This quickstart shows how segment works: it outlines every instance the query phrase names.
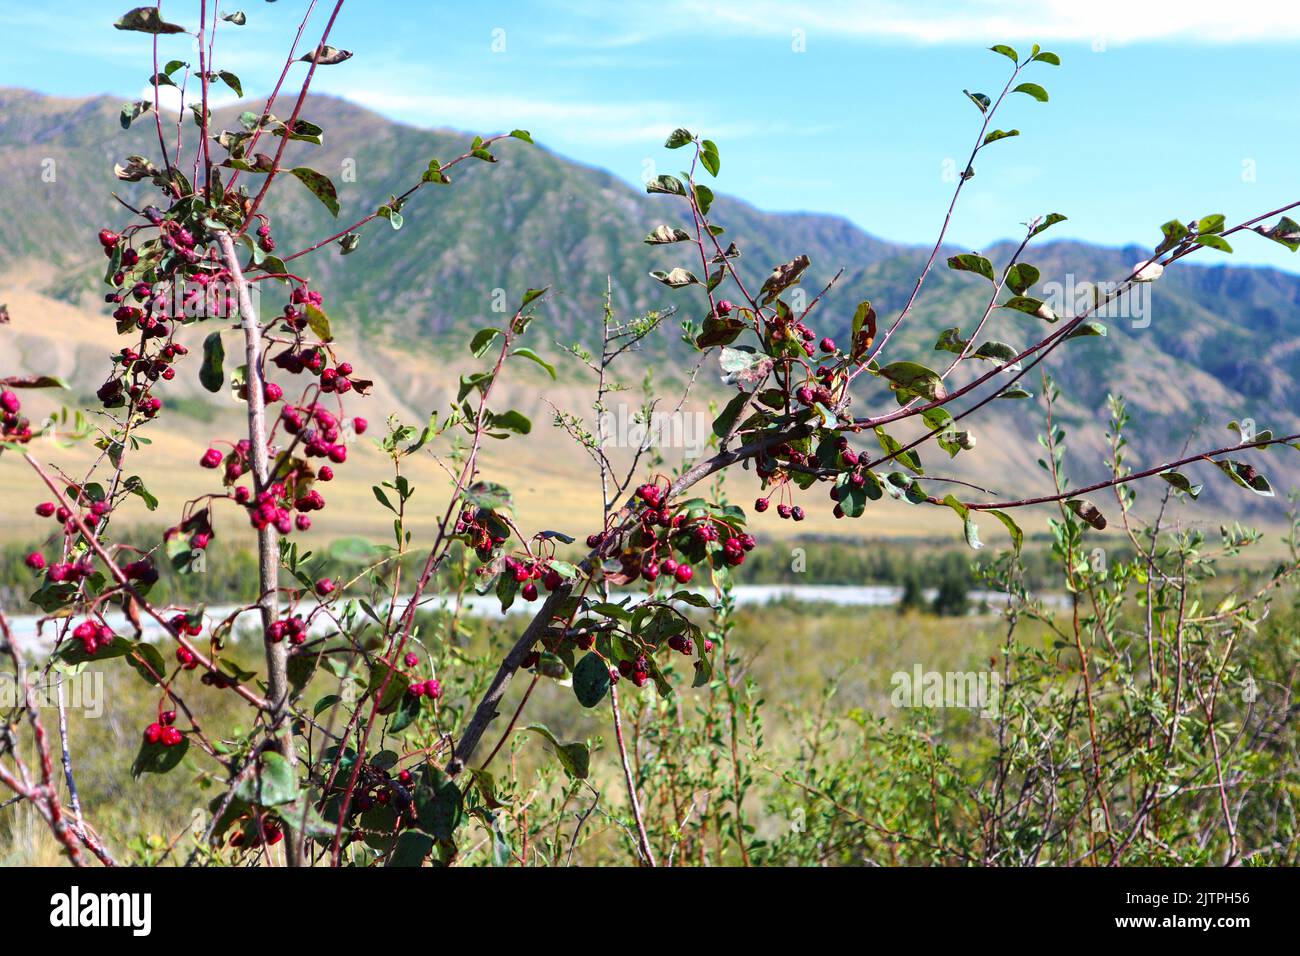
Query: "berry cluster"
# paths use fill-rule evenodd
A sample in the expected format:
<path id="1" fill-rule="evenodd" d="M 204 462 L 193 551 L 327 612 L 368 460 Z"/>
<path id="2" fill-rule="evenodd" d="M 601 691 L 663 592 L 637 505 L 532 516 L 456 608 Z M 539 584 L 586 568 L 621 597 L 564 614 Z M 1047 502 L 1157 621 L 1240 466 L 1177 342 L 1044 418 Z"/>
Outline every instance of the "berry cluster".
<path id="1" fill-rule="evenodd" d="M 440 682 L 436 679 L 429 679 L 422 682 L 415 682 L 410 684 L 407 692 L 412 696 L 418 698 L 424 697 L 433 700 L 439 699 L 442 695 L 442 690 Z"/>
<path id="2" fill-rule="evenodd" d="M 623 575 L 628 581 L 638 576 L 652 584 L 662 576 L 670 577 L 679 584 L 688 584 L 693 578 L 694 572 L 690 562 L 704 560 L 719 561 L 728 566 L 739 566 L 756 543 L 751 535 L 739 532 L 705 510 L 679 507 L 675 513 L 666 504 L 666 490 L 658 484 L 643 484 L 636 490 L 636 497 L 646 506 L 638 513 L 638 525 L 628 538 L 628 545 L 619 556 Z M 595 535 L 587 540 L 592 547 L 600 546 L 609 535 Z"/>
<path id="3" fill-rule="evenodd" d="M 480 561 L 487 562 L 491 559 L 495 549 L 505 543 L 509 535 L 509 530 L 490 510 L 471 507 L 466 507 L 461 512 L 455 525 L 455 536 L 461 538 L 474 550 Z"/>
<path id="4" fill-rule="evenodd" d="M 296 615 L 275 621 L 268 626 L 267 635 L 273 643 L 279 643 L 287 638 L 293 645 L 300 645 L 305 642 L 307 635 L 307 625 L 301 616 Z"/>
<path id="5" fill-rule="evenodd" d="M 32 438 L 32 432 L 30 422 L 24 417 L 19 414 L 21 407 L 21 401 L 13 391 L 0 391 L 0 440 L 18 443 L 26 443 Z"/>
<path id="6" fill-rule="evenodd" d="M 836 503 L 832 513 L 837 518 L 845 517 L 845 512 L 840 502 L 847 490 L 863 489 L 869 483 L 865 457 L 854 450 L 843 435 L 827 440 L 826 454 L 810 455 L 784 442 L 757 460 L 756 471 L 764 482 L 774 487 L 773 491 L 755 501 L 755 510 L 761 513 L 769 509 L 771 496 L 779 491 L 783 499 L 789 497 L 790 475 L 792 471 L 812 471 L 816 479 L 834 483 L 828 495 Z M 777 513 L 781 518 L 802 521 L 805 517 L 804 509 L 783 500 L 777 504 Z"/>
<path id="7" fill-rule="evenodd" d="M 150 724 L 145 728 L 144 737 L 146 743 L 153 745 L 160 744 L 166 747 L 178 746 L 183 740 L 183 734 L 174 725 L 177 716 L 175 711 L 169 710 L 159 714 L 158 721 Z"/>
<path id="8" fill-rule="evenodd" d="M 282 826 L 279 820 L 271 818 L 262 818 L 260 825 L 254 824 L 257 828 L 251 832 L 247 829 L 247 825 L 254 822 L 250 814 L 246 814 L 238 819 L 243 826 L 231 836 L 229 843 L 230 847 L 241 848 L 247 846 L 252 848 L 264 845 L 273 846 L 280 842 L 284 835 Z"/>
<path id="9" fill-rule="evenodd" d="M 539 579 L 548 591 L 554 591 L 562 585 L 563 577 L 559 572 L 549 566 L 547 560 L 526 558 L 522 560 L 511 556 L 504 557 L 505 573 L 512 575 L 515 582 L 521 585 L 520 594 L 527 601 L 535 601 L 540 596 L 536 582 Z"/>
<path id="10" fill-rule="evenodd" d="M 73 638 L 80 642 L 87 655 L 93 656 L 100 650 L 108 647 L 113 641 L 115 636 L 112 630 L 104 623 L 86 619 L 75 627 L 72 632 Z"/>

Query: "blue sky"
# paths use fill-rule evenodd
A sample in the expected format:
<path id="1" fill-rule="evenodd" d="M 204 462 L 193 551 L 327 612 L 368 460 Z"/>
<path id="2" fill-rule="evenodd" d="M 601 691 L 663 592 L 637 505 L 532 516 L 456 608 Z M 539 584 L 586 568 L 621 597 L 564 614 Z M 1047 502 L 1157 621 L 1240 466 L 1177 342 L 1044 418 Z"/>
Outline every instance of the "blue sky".
<path id="1" fill-rule="evenodd" d="M 1020 232 L 1019 222 L 1052 210 L 1071 217 L 1052 234 L 1107 244 L 1154 241 L 1162 221 L 1222 211 L 1232 223 L 1300 197 L 1300 107 L 1295 98 L 1295 68 L 1300 48 L 1300 2 L 1105 0 L 1081 3 L 1058 0 L 829 0 L 805 4 L 787 0 L 481 0 L 475 4 L 406 0 L 348 0 L 330 42 L 355 52 L 353 60 L 318 71 L 317 89 L 344 96 L 403 122 L 486 132 L 523 126 L 548 148 L 636 183 L 653 164 L 674 172 L 677 157 L 660 149 L 665 133 L 680 124 L 718 141 L 723 161 L 718 188 L 771 210 L 807 210 L 843 214 L 874 235 L 903 242 L 932 241 L 951 192 L 950 176 L 969 153 L 980 117 L 961 89 L 997 93 L 1011 64 L 984 48 L 995 41 L 1026 49 L 1035 41 L 1061 55 L 1062 67 L 1036 65 L 1027 77 L 1050 90 L 1049 104 L 1013 96 L 994 125 L 1023 133 L 982 152 L 949 236 L 973 249 Z M 110 28 L 130 2 L 0 0 L 0 21 L 9 40 L 0 63 L 0 83 L 71 96 L 108 92 L 128 99 L 142 95 L 149 74 L 147 37 Z M 246 92 L 269 90 L 307 0 L 230 0 L 221 11 L 246 10 L 246 27 L 224 25 L 217 44 L 218 64 L 239 74 Z M 1244 236 L 1231 259 L 1300 271 L 1300 260 L 1261 238 Z M 165 0 L 164 16 L 190 28 L 198 24 L 196 0 Z M 190 40 L 165 37 L 163 56 L 188 57 Z M 333 3 L 319 0 L 309 36 L 317 35 Z"/>

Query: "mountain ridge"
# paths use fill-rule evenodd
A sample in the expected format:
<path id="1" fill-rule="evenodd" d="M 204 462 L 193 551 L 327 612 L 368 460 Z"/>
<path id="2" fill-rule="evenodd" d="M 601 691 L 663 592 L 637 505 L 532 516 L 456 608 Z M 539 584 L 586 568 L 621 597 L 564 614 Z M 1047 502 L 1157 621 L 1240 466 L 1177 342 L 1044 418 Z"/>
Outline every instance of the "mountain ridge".
<path id="1" fill-rule="evenodd" d="M 361 340 L 426 350 L 431 357 L 458 355 L 472 329 L 491 323 L 498 289 L 513 303 L 525 287 L 550 286 L 558 292 L 542 309 L 550 340 L 595 346 L 606 276 L 610 277 L 616 311 L 622 316 L 681 306 L 677 318 L 701 318 L 697 299 L 661 287 L 648 272 L 689 263 L 690 246 L 648 247 L 640 239 L 681 210 L 669 197 L 646 196 L 606 170 L 574 162 L 541 146 L 504 142 L 496 166 L 457 167 L 451 188 L 426 187 L 404 210 L 406 225 L 399 233 L 372 222 L 355 253 L 343 259 L 327 248 L 306 259 L 337 324 Z M 1177 455 L 1186 430 L 1250 416 L 1263 428 L 1300 427 L 1294 397 L 1300 384 L 1300 343 L 1293 330 L 1300 299 L 1300 277 L 1272 268 L 1181 262 L 1150 287 L 1150 321 L 1110 320 L 1106 338 L 1072 340 L 1049 363 L 1065 392 L 1062 417 L 1078 434 L 1072 468 L 1091 475 L 1106 452 L 1101 430 L 1107 392 L 1125 392 L 1135 415 L 1134 451 L 1146 464 Z M 59 266 L 41 292 L 104 314 L 94 230 L 124 219 L 108 191 L 137 196 L 139 189 L 114 180 L 111 165 L 133 151 L 151 156 L 159 145 L 149 116 L 123 132 L 117 121 L 121 103 L 110 97 L 54 98 L 15 88 L 0 88 L 0 182 L 24 183 L 53 161 L 57 179 L 26 189 L 0 190 L 0 220 L 9 224 L 0 253 L 0 269 L 36 259 Z M 310 164 L 336 179 L 343 209 L 335 221 L 306 190 L 287 182 L 270 208 L 281 253 L 338 230 L 415 181 L 433 156 L 445 161 L 468 147 L 469 134 L 392 122 L 363 106 L 339 98 L 312 96 L 302 115 L 326 128 L 324 146 L 291 143 L 288 162 Z M 809 299 L 843 266 L 844 273 L 813 317 L 819 332 L 843 340 L 856 302 L 870 297 L 886 324 L 904 302 L 930 249 L 878 239 L 841 216 L 767 211 L 719 193 L 713 213 L 742 247 L 741 272 L 755 286 L 778 264 L 805 253 L 814 261 L 804 285 Z M 932 348 L 939 331 L 958 324 L 969 330 L 987 303 L 988 289 L 978 278 L 944 269 L 943 257 L 969 249 L 944 246 L 910 320 L 891 345 L 891 357 L 935 364 L 944 358 Z M 981 448 L 954 461 L 954 475 L 1029 488 L 1042 409 L 998 409 L 1023 403 L 996 402 L 975 426 Z M 1110 248 L 1063 239 L 1032 246 L 1025 257 L 1042 269 L 1042 282 L 1120 279 L 1148 253 L 1136 244 Z M 666 379 L 684 378 L 694 354 L 668 329 L 637 360 Z M 1276 519 L 1279 507 L 1205 475 L 1208 499 Z M 1021 345 L 1048 327 L 1018 312 L 996 311 L 992 337 Z M 1277 454 L 1260 459 L 1280 491 L 1295 483 L 1296 471 Z M 1004 240 L 982 250 L 1000 267 L 1015 246 Z M 239 105 L 216 110 L 217 129 L 232 123 Z M 1022 454 L 1026 474 L 1013 474 L 1009 443 Z M 877 409 L 890 395 L 877 383 L 868 389 Z M 701 397 L 723 395 L 722 388 L 705 376 Z"/>

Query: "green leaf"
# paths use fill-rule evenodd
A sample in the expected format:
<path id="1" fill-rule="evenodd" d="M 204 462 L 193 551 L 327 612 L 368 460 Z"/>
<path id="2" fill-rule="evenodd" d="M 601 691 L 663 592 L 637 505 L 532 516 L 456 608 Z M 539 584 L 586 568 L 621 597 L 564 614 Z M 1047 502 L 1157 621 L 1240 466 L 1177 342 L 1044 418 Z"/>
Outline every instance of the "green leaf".
<path id="1" fill-rule="evenodd" d="M 1008 57 L 1014 63 L 1019 64 L 1019 59 L 1018 53 L 1011 47 L 1003 44 L 998 44 L 988 48 L 992 51 Z"/>
<path id="2" fill-rule="evenodd" d="M 1002 523 L 1009 533 L 1012 539 L 1014 549 L 1017 554 L 1021 551 L 1024 537 L 1023 532 L 1015 521 L 1007 514 L 1001 510 L 991 509 L 987 513 L 997 518 Z"/>
<path id="3" fill-rule="evenodd" d="M 874 431 L 882 448 L 892 459 L 918 475 L 924 474 L 919 457 L 914 449 L 902 451 L 903 445 L 880 427 L 876 426 Z M 871 472 L 866 472 L 869 483 L 874 477 Z M 879 497 L 879 493 L 873 496 L 873 500 Z"/>
<path id="4" fill-rule="evenodd" d="M 489 413 L 486 427 L 490 430 L 502 430 L 523 435 L 530 434 L 532 426 L 531 421 L 523 414 L 515 410 L 510 410 L 502 413 Z"/>
<path id="5" fill-rule="evenodd" d="M 224 360 L 224 349 L 220 332 L 213 332 L 206 337 L 203 343 L 203 357 L 199 373 L 200 382 L 207 391 L 214 393 L 221 392 L 224 380 L 223 364 Z"/>
<path id="6" fill-rule="evenodd" d="M 960 327 L 953 327 L 945 330 L 941 334 L 934 347 L 934 351 L 945 351 L 961 355 L 970 341 L 960 337 Z"/>
<path id="7" fill-rule="evenodd" d="M 506 487 L 496 483 L 484 481 L 480 481 L 472 484 L 463 492 L 463 496 L 467 503 L 478 508 L 493 511 L 512 507 L 512 496 Z"/>
<path id="8" fill-rule="evenodd" d="M 251 805 L 271 807 L 290 803 L 297 799 L 299 788 L 297 779 L 292 767 L 284 757 L 273 751 L 266 751 L 261 756 L 258 771 L 241 781 L 235 792 L 236 797 Z"/>
<path id="9" fill-rule="evenodd" d="M 322 343 L 328 343 L 333 341 L 331 324 L 327 315 L 316 305 L 307 302 L 305 306 L 305 313 L 309 327 Z"/>
<path id="10" fill-rule="evenodd" d="M 573 690 L 582 707 L 591 708 L 599 704 L 607 694 L 611 683 L 609 669 L 604 659 L 594 652 L 589 652 L 578 662 L 573 671 Z"/>
<path id="11" fill-rule="evenodd" d="M 471 353 L 476 357 L 482 357 L 498 336 L 502 334 L 500 329 L 492 328 L 484 328 L 475 333 L 469 345 Z"/>
<path id="12" fill-rule="evenodd" d="M 239 26 L 245 25 L 247 21 L 247 15 L 242 11 L 236 11 L 230 14 L 223 15 L 222 20 L 226 21 Z"/>
<path id="13" fill-rule="evenodd" d="M 683 128 L 677 128 L 671 132 L 664 144 L 667 149 L 676 149 L 686 145 L 694 140 L 694 136 L 690 131 Z"/>
<path id="14" fill-rule="evenodd" d="M 532 303 L 544 295 L 548 291 L 549 287 L 544 287 L 540 288 L 533 288 L 527 289 L 522 299 L 518 311 L 522 313 Z"/>
<path id="15" fill-rule="evenodd" d="M 1011 309 L 1042 318 L 1050 322 L 1054 322 L 1058 316 L 1048 308 L 1043 300 L 1029 296 L 1016 295 L 998 307 Z"/>
<path id="16" fill-rule="evenodd" d="M 1067 220 L 1067 217 L 1058 213 L 1050 213 L 1037 225 L 1031 230 L 1030 237 L 1036 236 L 1057 223 Z"/>
<path id="17" fill-rule="evenodd" d="M 126 13 L 113 24 L 117 30 L 149 33 L 154 35 L 175 34 L 188 32 L 182 27 L 162 20 L 160 13 L 156 7 L 138 7 Z"/>
<path id="18" fill-rule="evenodd" d="M 1013 384 L 1002 390 L 996 397 L 998 399 L 1021 399 L 1032 398 L 1033 394 L 1021 385 L 1017 384 Z"/>
<path id="19" fill-rule="evenodd" d="M 1035 267 L 1026 263 L 1017 263 L 1007 271 L 1005 285 L 1018 295 L 1022 295 L 1040 279 L 1040 271 Z"/>
<path id="20" fill-rule="evenodd" d="M 731 399 L 712 424 L 712 431 L 717 437 L 723 438 L 730 434 L 739 416 L 747 404 L 751 394 L 745 392 L 740 392 Z"/>
<path id="21" fill-rule="evenodd" d="M 774 268 L 770 276 L 765 281 L 759 292 L 764 296 L 764 305 L 772 302 L 783 291 L 799 282 L 804 272 L 810 265 L 809 256 L 801 255 L 790 261 Z"/>
<path id="22" fill-rule="evenodd" d="M 949 494 L 942 501 L 953 509 L 963 520 L 963 531 L 966 542 L 973 549 L 978 550 L 984 547 L 978 536 L 978 529 L 972 517 L 970 509 L 953 495 Z"/>
<path id="23" fill-rule="evenodd" d="M 942 381 L 938 373 L 918 363 L 904 361 L 892 363 L 880 370 L 880 375 L 892 382 L 900 389 L 923 396 L 932 401 L 942 398 L 947 394 Z"/>
<path id="24" fill-rule="evenodd" d="M 329 178 L 318 172 L 306 167 L 295 167 L 289 171 L 310 190 L 329 210 L 333 216 L 338 217 L 340 207 L 336 188 Z"/>
<path id="25" fill-rule="evenodd" d="M 687 232 L 679 228 L 670 227 L 666 225 L 661 225 L 652 230 L 642 242 L 652 245 L 666 244 L 689 241 L 691 237 Z"/>
<path id="26" fill-rule="evenodd" d="M 1273 241 L 1280 243 L 1293 252 L 1300 248 L 1300 225 L 1289 217 L 1283 216 L 1273 227 L 1266 229 L 1262 226 L 1254 227 L 1257 233 Z"/>
<path id="27" fill-rule="evenodd" d="M 550 363 L 541 358 L 536 352 L 529 348 L 525 347 L 521 347 L 513 350 L 511 354 L 525 358 L 539 365 L 547 371 L 553 380 L 557 380 L 557 373 L 555 367 Z"/>
<path id="28" fill-rule="evenodd" d="M 420 867 L 433 850 L 434 842 L 430 836 L 414 830 L 407 830 L 401 833 L 398 837 L 388 861 L 388 866 L 402 868 Z"/>
<path id="29" fill-rule="evenodd" d="M 1235 460 L 1218 460 L 1214 463 L 1237 484 L 1263 497 L 1274 497 L 1274 492 L 1266 477 L 1251 464 Z"/>
<path id="30" fill-rule="evenodd" d="M 1001 364 L 1012 363 L 1005 366 L 1011 370 L 1019 370 L 1021 363 L 1014 361 L 1019 354 L 1016 348 L 999 341 L 987 341 L 979 346 L 972 355 L 976 357 Z"/>
<path id="31" fill-rule="evenodd" d="M 686 196 L 687 192 L 685 187 L 681 180 L 673 176 L 664 174 L 646 184 L 646 192 L 651 193 L 659 193 Z"/>
<path id="32" fill-rule="evenodd" d="M 530 144 L 534 142 L 529 131 L 521 129 L 516 129 L 511 132 L 510 136 Z"/>
<path id="33" fill-rule="evenodd" d="M 699 279 L 690 271 L 680 267 L 676 267 L 668 271 L 658 270 L 649 273 L 651 277 L 671 288 L 680 288 L 694 284 L 699 284 Z"/>
<path id="34" fill-rule="evenodd" d="M 1048 51 L 1043 51 L 1032 57 L 1032 61 L 1042 62 L 1050 65 L 1061 66 L 1061 61 L 1059 57 L 1056 53 Z"/>
<path id="35" fill-rule="evenodd" d="M 415 799 L 419 828 L 439 840 L 448 841 L 453 838 L 455 830 L 463 820 L 463 795 L 454 782 L 449 781 L 437 786 L 422 786 L 417 788 Z"/>
<path id="36" fill-rule="evenodd" d="M 1014 129 L 1005 131 L 998 129 L 990 132 L 986 135 L 981 146 L 986 146 L 994 142 L 1007 138 L 1015 137 L 1020 135 L 1019 129 Z"/>
<path id="37" fill-rule="evenodd" d="M 1232 253 L 1232 247 L 1228 242 L 1218 235 L 1197 235 L 1193 241 L 1198 245 L 1209 247 L 1225 253 Z"/>
<path id="38" fill-rule="evenodd" d="M 443 171 L 441 165 L 437 159 L 432 159 L 428 165 L 426 171 L 422 174 L 421 181 L 447 185 L 451 183 L 451 179 Z"/>
<path id="39" fill-rule="evenodd" d="M 701 216 L 706 216 L 712 204 L 714 197 L 712 190 L 701 184 L 697 184 L 693 187 L 697 206 Z"/>
<path id="40" fill-rule="evenodd" d="M 987 95 L 980 93 L 973 93 L 968 90 L 963 90 L 963 92 L 977 107 L 982 113 L 986 113 L 991 105 L 991 100 Z"/>
<path id="41" fill-rule="evenodd" d="M 963 254 L 951 257 L 946 261 L 949 268 L 958 271 L 967 271 L 976 273 L 985 277 L 991 282 L 996 282 L 993 266 L 988 259 L 980 255 L 973 254 Z"/>
<path id="42" fill-rule="evenodd" d="M 238 76 L 232 72 L 223 70 L 217 73 L 220 78 L 238 97 L 243 98 L 242 85 Z"/>
<path id="43" fill-rule="evenodd" d="M 716 144 L 712 140 L 702 140 L 700 158 L 701 163 L 710 174 L 716 178 L 720 170 L 720 158 Z"/>
<path id="44" fill-rule="evenodd" d="M 127 657 L 127 662 L 149 686 L 158 686 L 167 674 L 167 665 L 157 647 L 141 642 L 136 642 L 132 647 L 131 652 Z"/>
<path id="45" fill-rule="evenodd" d="M 1203 488 L 1201 484 L 1194 484 L 1184 475 L 1177 471 L 1168 471 L 1159 473 L 1162 478 L 1176 489 L 1187 494 L 1194 500 L 1198 498 Z"/>
<path id="46" fill-rule="evenodd" d="M 350 51 L 339 49 L 329 45 L 321 45 L 314 51 L 299 58 L 299 62 L 313 62 L 318 65 L 336 65 L 349 59 L 354 55 Z"/>
<path id="47" fill-rule="evenodd" d="M 401 229 L 404 223 L 404 218 L 400 213 L 388 205 L 383 205 L 377 211 L 377 215 L 382 218 L 388 220 L 391 226 L 394 231 Z"/>
<path id="48" fill-rule="evenodd" d="M 1047 102 L 1049 98 L 1046 90 L 1041 86 L 1034 83 L 1027 82 L 1019 85 L 1012 90 L 1013 93 L 1017 92 L 1026 94 L 1041 102 Z"/>
<path id="49" fill-rule="evenodd" d="M 1073 513 L 1090 526 L 1097 530 L 1104 530 L 1107 526 L 1107 520 L 1097 507 L 1090 501 L 1086 499 L 1069 499 L 1064 503 Z"/>
<path id="50" fill-rule="evenodd" d="M 143 741 L 131 768 L 132 777 L 139 778 L 143 773 L 165 774 L 180 764 L 189 749 L 189 737 L 183 736 L 179 744 L 172 746 L 165 746 L 160 743 L 150 744 Z"/>
<path id="51" fill-rule="evenodd" d="M 576 779 L 587 779 L 589 772 L 589 750 L 585 743 L 577 742 L 563 745 L 545 724 L 533 723 L 521 729 L 537 733 L 552 744 L 557 757 L 566 772 Z"/>
<path id="52" fill-rule="evenodd" d="M 152 102 L 142 100 L 123 105 L 120 116 L 120 123 L 123 129 L 129 129 L 135 119 L 153 110 Z"/>
<path id="53" fill-rule="evenodd" d="M 1090 320 L 1081 324 L 1069 333 L 1065 338 L 1069 339 L 1081 337 L 1098 336 L 1103 337 L 1107 335 L 1107 327 L 1102 323 L 1094 320 Z"/>

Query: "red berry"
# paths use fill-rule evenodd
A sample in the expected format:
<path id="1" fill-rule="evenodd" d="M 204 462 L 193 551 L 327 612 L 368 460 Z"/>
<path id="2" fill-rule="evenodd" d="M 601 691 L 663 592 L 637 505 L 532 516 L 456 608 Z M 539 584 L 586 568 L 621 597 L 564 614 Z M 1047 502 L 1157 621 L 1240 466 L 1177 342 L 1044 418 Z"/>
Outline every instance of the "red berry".
<path id="1" fill-rule="evenodd" d="M 754 507 L 756 511 L 761 513 L 767 511 L 769 506 L 769 500 L 765 498 L 760 498 L 755 501 Z"/>
<path id="2" fill-rule="evenodd" d="M 539 595 L 538 589 L 535 583 L 530 581 L 522 586 L 521 593 L 525 600 L 530 601 L 535 601 Z"/>
<path id="3" fill-rule="evenodd" d="M 316 582 L 315 587 L 316 594 L 322 597 L 332 594 L 336 587 L 335 582 L 328 578 L 322 578 Z"/>
<path id="4" fill-rule="evenodd" d="M 112 249 L 118 243 L 120 236 L 108 229 L 101 229 L 98 234 L 98 238 L 102 246 L 108 249 Z"/>
<path id="5" fill-rule="evenodd" d="M 165 726 L 170 726 L 174 724 L 177 716 L 176 712 L 172 710 L 161 713 L 159 719 L 161 724 Z"/>
<path id="6" fill-rule="evenodd" d="M 165 746 L 170 747 L 178 745 L 183 741 L 183 736 L 181 732 L 173 726 L 167 726 L 162 728 L 160 738 L 160 742 Z"/>
<path id="7" fill-rule="evenodd" d="M 43 571 L 46 567 L 46 561 L 43 555 L 38 552 L 32 552 L 26 556 L 25 563 L 28 568 L 34 571 Z"/>
<path id="8" fill-rule="evenodd" d="M 201 458 L 200 463 L 202 467 L 210 469 L 218 468 L 222 464 L 223 456 L 221 452 L 214 448 L 208 448 Z"/>
<path id="9" fill-rule="evenodd" d="M 54 515 L 56 510 L 56 505 L 52 502 L 44 502 L 37 505 L 34 512 L 39 516 L 48 518 Z"/>
<path id="10" fill-rule="evenodd" d="M 162 726 L 156 723 L 152 723 L 146 727 L 144 734 L 144 738 L 147 743 L 151 744 L 157 744 L 161 738 L 163 730 Z"/>
<path id="11" fill-rule="evenodd" d="M 829 353 L 835 351 L 835 342 L 830 337 L 826 337 L 821 340 L 820 345 L 821 351 Z"/>
<path id="12" fill-rule="evenodd" d="M 688 565 L 679 565 L 674 572 L 674 577 L 679 584 L 687 584 L 692 580 L 693 574 L 692 568 Z"/>
<path id="13" fill-rule="evenodd" d="M 413 652 L 407 652 L 404 657 L 404 662 L 406 666 L 411 668 L 416 667 L 419 663 L 419 658 L 417 654 Z"/>
<path id="14" fill-rule="evenodd" d="M 358 435 L 364 434 L 368 427 L 368 423 L 365 418 L 357 417 L 353 419 L 353 426 L 354 432 Z"/>

